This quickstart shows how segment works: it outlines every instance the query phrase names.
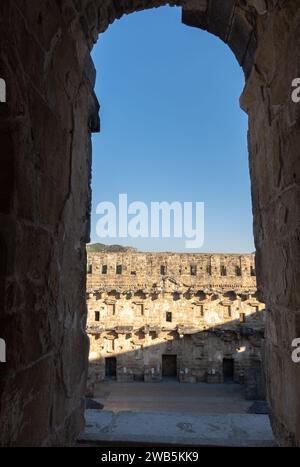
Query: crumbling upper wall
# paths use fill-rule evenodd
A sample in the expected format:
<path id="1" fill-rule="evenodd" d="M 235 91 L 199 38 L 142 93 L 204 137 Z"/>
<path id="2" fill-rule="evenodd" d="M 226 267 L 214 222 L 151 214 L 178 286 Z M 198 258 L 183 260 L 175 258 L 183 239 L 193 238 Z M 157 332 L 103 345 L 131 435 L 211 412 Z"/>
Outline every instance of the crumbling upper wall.
<path id="1" fill-rule="evenodd" d="M 158 253 L 128 252 L 130 253 L 88 253 L 87 290 L 94 290 L 109 287 L 128 287 L 136 290 L 145 288 L 152 289 L 154 284 L 158 284 L 165 278 L 171 278 L 179 291 L 183 287 L 200 288 L 204 289 L 213 288 L 223 290 L 256 290 L 255 263 L 255 254 L 212 254 Z"/>

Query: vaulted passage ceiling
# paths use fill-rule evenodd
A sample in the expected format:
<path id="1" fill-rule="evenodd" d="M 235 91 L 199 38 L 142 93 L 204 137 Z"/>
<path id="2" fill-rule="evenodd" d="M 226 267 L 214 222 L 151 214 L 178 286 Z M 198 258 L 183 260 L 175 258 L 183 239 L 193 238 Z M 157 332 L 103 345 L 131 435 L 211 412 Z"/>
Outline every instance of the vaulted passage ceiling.
<path id="1" fill-rule="evenodd" d="M 206 30 L 222 39 L 231 48 L 244 70 L 246 75 L 248 75 L 252 66 L 256 47 L 256 21 L 259 14 L 265 13 L 266 9 L 265 0 L 182 0 L 176 1 L 154 0 L 93 0 L 95 1 L 77 2 L 87 36 L 91 42 L 97 37 L 98 32 L 104 32 L 111 23 L 124 15 L 141 10 L 167 5 L 182 7 L 182 21 L 187 25 L 197 27 Z"/>

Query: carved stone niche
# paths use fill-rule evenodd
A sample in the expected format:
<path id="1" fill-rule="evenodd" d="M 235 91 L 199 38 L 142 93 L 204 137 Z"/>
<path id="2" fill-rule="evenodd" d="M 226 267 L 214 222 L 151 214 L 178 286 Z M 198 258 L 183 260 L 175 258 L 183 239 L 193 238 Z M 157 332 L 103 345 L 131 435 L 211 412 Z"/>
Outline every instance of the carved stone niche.
<path id="1" fill-rule="evenodd" d="M 152 339 L 158 338 L 161 331 L 161 328 L 157 326 L 155 326 L 145 325 L 142 330 L 142 333 L 143 331 L 145 335 L 149 335 Z"/>
<path id="2" fill-rule="evenodd" d="M 142 329 L 138 329 L 140 330 L 135 331 L 133 335 L 134 337 L 138 339 L 139 342 L 145 340 L 145 336 L 146 334 L 144 330 Z"/>
<path id="3" fill-rule="evenodd" d="M 114 331 L 112 331 L 108 333 L 107 332 L 105 338 L 109 340 L 115 340 L 117 337 L 117 333 Z"/>
<path id="4" fill-rule="evenodd" d="M 193 294 L 194 293 L 189 290 L 187 290 L 183 295 L 186 300 L 190 300 L 192 298 Z"/>
<path id="5" fill-rule="evenodd" d="M 120 291 L 116 290 L 117 289 L 113 289 L 107 292 L 107 294 L 108 298 L 110 299 L 119 300 L 120 298 Z"/>
<path id="6" fill-rule="evenodd" d="M 198 299 L 200 304 L 202 304 L 206 302 L 208 298 L 208 294 L 204 291 L 202 290 L 198 290 L 195 295 Z"/>
<path id="7" fill-rule="evenodd" d="M 96 299 L 96 300 L 100 300 L 102 298 L 103 292 L 99 291 L 95 291 L 94 294 L 94 295 Z"/>
<path id="8" fill-rule="evenodd" d="M 217 292 L 213 292 L 211 296 L 211 300 L 214 301 L 220 300 L 222 298 L 222 294 Z"/>
<path id="9" fill-rule="evenodd" d="M 239 295 L 240 298 L 243 302 L 248 300 L 249 294 L 245 292 L 241 292 Z"/>
<path id="10" fill-rule="evenodd" d="M 183 295 L 182 291 L 174 291 L 173 294 L 173 300 L 176 301 L 181 299 L 182 297 L 182 293 Z"/>
<path id="11" fill-rule="evenodd" d="M 224 293 L 224 297 L 229 300 L 231 301 L 235 301 L 237 299 L 237 295 L 235 291 L 233 290 L 229 291 L 228 291 Z"/>
<path id="12" fill-rule="evenodd" d="M 146 298 L 146 294 L 145 294 L 144 290 L 140 289 L 138 290 L 134 293 L 135 298 L 136 297 L 138 298 L 136 299 L 144 300 Z"/>
<path id="13" fill-rule="evenodd" d="M 250 291 L 247 291 L 243 293 L 243 298 L 245 301 L 250 300 L 256 301 L 257 299 L 256 291 L 252 291 L 254 290 Z"/>
<path id="14" fill-rule="evenodd" d="M 160 292 L 157 290 L 153 290 L 155 291 L 151 291 L 150 294 L 151 298 L 153 301 L 158 299 L 160 295 Z"/>

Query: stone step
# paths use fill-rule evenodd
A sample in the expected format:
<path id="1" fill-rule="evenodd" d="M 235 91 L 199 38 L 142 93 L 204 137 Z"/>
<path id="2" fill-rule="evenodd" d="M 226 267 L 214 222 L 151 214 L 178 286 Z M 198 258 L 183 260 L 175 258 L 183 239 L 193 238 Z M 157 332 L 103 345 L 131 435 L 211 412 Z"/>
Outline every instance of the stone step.
<path id="1" fill-rule="evenodd" d="M 206 446 L 230 446 L 241 447 L 274 446 L 275 444 L 268 416 L 252 414 L 213 414 L 197 415 L 163 412 L 159 413 L 149 412 L 138 412 L 122 411 L 115 413 L 110 411 L 86 410 L 86 425 L 85 430 L 78 439 L 79 444 L 88 443 L 120 443 L 137 444 L 145 443 L 155 445 L 159 444 L 179 446 L 183 445 Z"/>

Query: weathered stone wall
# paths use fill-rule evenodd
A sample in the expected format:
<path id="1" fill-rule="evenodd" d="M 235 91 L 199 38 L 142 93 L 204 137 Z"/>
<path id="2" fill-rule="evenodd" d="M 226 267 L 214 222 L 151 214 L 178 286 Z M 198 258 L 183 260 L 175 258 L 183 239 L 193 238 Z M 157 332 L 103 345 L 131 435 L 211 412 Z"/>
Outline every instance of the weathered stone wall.
<path id="1" fill-rule="evenodd" d="M 261 368 L 261 348 L 264 331 L 264 305 L 256 299 L 256 282 L 254 267 L 254 255 L 150 253 L 88 253 L 87 301 L 88 305 L 88 331 L 90 339 L 90 365 L 88 391 L 91 396 L 97 383 L 105 379 L 106 358 L 116 357 L 117 361 L 117 381 L 159 381 L 164 376 L 163 359 L 165 355 L 176 356 L 176 375 L 180 382 L 223 382 L 223 359 L 231 359 L 234 366 L 233 380 L 243 383 L 246 369 Z"/>
<path id="2" fill-rule="evenodd" d="M 87 291 L 109 286 L 117 287 L 122 286 L 128 286 L 136 289 L 140 287 L 150 288 L 164 276 L 173 277 L 183 283 L 185 287 L 219 288 L 229 290 L 243 290 L 256 289 L 255 254 L 213 254 L 157 253 L 131 252 L 129 253 L 89 253 L 87 261 Z M 121 267 L 121 274 L 117 273 L 117 267 Z"/>
<path id="3" fill-rule="evenodd" d="M 86 382 L 88 350 L 88 340 L 85 332 L 86 314 L 85 291 L 86 272 L 85 257 L 85 244 L 89 239 L 90 131 L 97 128 L 97 105 L 93 94 L 94 74 L 86 41 L 73 2 L 19 1 L 1 0 L 0 5 L 0 75 L 7 83 L 7 104 L 0 104 L 1 156 L 0 187 L 1 269 L 5 268 L 5 304 L 0 311 L 0 337 L 5 339 L 7 348 L 7 364 L 0 364 L 0 445 L 67 445 L 72 443 L 83 426 L 83 398 Z"/>
<path id="4" fill-rule="evenodd" d="M 255 64 L 241 99 L 242 107 L 249 113 L 249 142 L 255 241 L 257 253 L 257 277 L 261 300 L 265 301 L 267 310 L 266 325 L 266 354 L 267 388 L 273 429 L 279 445 L 300 445 L 300 364 L 293 363 L 291 357 L 291 343 L 293 339 L 300 336 L 300 270 L 299 266 L 300 250 L 299 234 L 300 222 L 300 173 L 299 154 L 300 132 L 300 105 L 293 102 L 291 98 L 291 84 L 293 79 L 300 76 L 300 58 L 297 52 L 300 48 L 300 3 L 296 1 L 277 2 L 278 7 L 267 18 L 267 29 L 258 31 L 261 42 L 257 50 Z"/>
<path id="5" fill-rule="evenodd" d="M 5 293 L 5 302 L 0 315 L 1 336 L 7 340 L 8 362 L 1 370 L 0 390 L 1 406 L 1 426 L 0 443 L 14 445 L 68 444 L 73 441 L 82 425 L 81 399 L 84 392 L 87 352 L 85 333 L 85 248 L 89 227 L 90 132 L 98 128 L 97 105 L 93 92 L 94 72 L 89 53 L 100 32 L 124 13 L 166 4 L 165 0 L 62 0 L 58 2 L 23 0 L 1 0 L 0 5 L 0 74 L 7 82 L 8 102 L 0 105 L 1 153 L 0 189 L 1 250 L 4 256 L 0 284 Z M 183 20 L 186 24 L 206 29 L 227 42 L 245 71 L 247 82 L 241 104 L 250 116 L 249 144 L 255 236 L 257 255 L 258 288 L 267 307 L 267 384 L 273 426 L 280 444 L 300 444 L 300 366 L 292 363 L 290 356 L 290 341 L 299 335 L 299 207 L 299 106 L 291 102 L 291 81 L 300 75 L 299 53 L 300 5 L 298 0 L 182 0 L 174 3 L 183 6 Z M 74 366 L 74 353 L 79 356 Z"/>

